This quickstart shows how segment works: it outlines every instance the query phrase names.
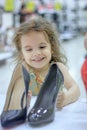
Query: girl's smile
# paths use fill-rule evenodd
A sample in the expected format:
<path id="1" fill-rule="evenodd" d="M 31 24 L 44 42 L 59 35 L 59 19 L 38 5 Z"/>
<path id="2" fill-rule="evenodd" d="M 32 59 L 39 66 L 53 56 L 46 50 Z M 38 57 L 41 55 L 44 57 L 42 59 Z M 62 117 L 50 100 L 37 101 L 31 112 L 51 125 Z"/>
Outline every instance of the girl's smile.
<path id="1" fill-rule="evenodd" d="M 42 57 L 37 57 L 33 59 L 32 60 L 32 61 L 39 62 L 45 59 L 45 57 L 41 58 Z"/>

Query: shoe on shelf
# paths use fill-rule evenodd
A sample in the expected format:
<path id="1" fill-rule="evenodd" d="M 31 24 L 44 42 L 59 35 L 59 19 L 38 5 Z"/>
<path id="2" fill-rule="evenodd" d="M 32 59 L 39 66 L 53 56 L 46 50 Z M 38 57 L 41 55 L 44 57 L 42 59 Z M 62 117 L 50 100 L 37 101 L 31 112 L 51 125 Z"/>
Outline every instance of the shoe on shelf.
<path id="1" fill-rule="evenodd" d="M 8 88 L 6 99 L 5 103 L 4 108 L 1 114 L 1 126 L 4 128 L 10 128 L 15 127 L 20 124 L 25 122 L 26 118 L 27 110 L 27 104 L 26 106 L 27 102 L 26 103 L 27 99 L 27 98 L 29 83 L 30 78 L 28 72 L 26 76 L 25 77 L 26 69 L 23 67 L 25 66 L 23 66 L 19 64 L 19 65 L 16 66 L 13 72 L 13 73 L 10 84 Z"/>
<path id="2" fill-rule="evenodd" d="M 42 85 L 42 86 L 36 100 L 34 105 L 32 109 L 30 111 L 28 115 L 28 120 L 29 124 L 33 126 L 42 125 L 45 123 L 47 123 L 53 121 L 55 116 L 55 104 L 57 95 L 60 88 L 64 81 L 64 79 L 63 75 L 57 65 L 58 64 L 53 63 L 55 64 L 52 64 L 48 73 L 43 84 Z"/>

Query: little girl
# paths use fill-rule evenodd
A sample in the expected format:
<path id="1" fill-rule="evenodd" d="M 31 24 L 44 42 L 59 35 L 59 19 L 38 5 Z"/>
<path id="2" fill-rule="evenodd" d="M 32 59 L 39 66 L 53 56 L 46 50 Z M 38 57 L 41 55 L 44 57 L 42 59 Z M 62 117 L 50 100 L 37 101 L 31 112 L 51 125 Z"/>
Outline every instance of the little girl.
<path id="1" fill-rule="evenodd" d="M 30 90 L 32 93 L 32 95 L 37 95 L 44 80 L 48 72 L 50 64 L 52 64 L 54 61 L 57 64 L 63 74 L 64 78 L 64 87 L 65 87 L 67 91 L 61 91 L 58 95 L 56 107 L 60 108 L 77 100 L 80 94 L 78 85 L 77 84 L 71 76 L 65 66 L 66 61 L 66 57 L 61 53 L 60 48 L 60 44 L 59 44 L 57 32 L 55 31 L 51 23 L 44 19 L 40 17 L 34 17 L 36 18 L 32 18 L 28 21 L 21 25 L 16 32 L 14 39 L 14 42 L 16 46 L 16 48 L 18 52 L 18 62 L 20 62 L 26 66 L 31 76 L 30 89 Z"/>

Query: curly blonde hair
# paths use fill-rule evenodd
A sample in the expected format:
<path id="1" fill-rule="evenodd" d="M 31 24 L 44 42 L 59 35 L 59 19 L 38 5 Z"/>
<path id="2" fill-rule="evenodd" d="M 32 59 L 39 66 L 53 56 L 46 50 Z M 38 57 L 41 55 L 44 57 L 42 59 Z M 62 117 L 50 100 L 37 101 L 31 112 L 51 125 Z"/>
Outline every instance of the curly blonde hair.
<path id="1" fill-rule="evenodd" d="M 17 56 L 18 62 L 23 60 L 23 57 L 21 51 L 21 36 L 22 36 L 29 33 L 31 31 L 43 32 L 46 38 L 47 40 L 48 38 L 50 45 L 51 43 L 52 52 L 53 52 L 51 61 L 58 62 L 63 62 L 61 63 L 66 64 L 67 60 L 66 56 L 64 55 L 62 51 L 64 49 L 62 49 L 58 39 L 58 32 L 57 32 L 52 24 L 53 23 L 51 23 L 47 20 L 46 19 L 41 17 L 42 16 L 37 16 L 32 18 L 28 18 L 30 19 L 20 25 L 20 27 L 18 27 L 15 33 L 14 38 L 13 40 L 17 50 Z"/>

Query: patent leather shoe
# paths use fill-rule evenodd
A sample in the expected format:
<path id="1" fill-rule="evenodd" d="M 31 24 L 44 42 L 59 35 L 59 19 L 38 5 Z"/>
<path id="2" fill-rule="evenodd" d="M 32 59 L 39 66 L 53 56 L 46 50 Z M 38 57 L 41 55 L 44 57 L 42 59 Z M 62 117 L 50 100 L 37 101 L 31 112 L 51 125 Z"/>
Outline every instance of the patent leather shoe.
<path id="1" fill-rule="evenodd" d="M 45 123 L 47 123 L 53 121 L 55 116 L 55 106 L 56 98 L 60 88 L 64 81 L 63 75 L 57 65 L 58 64 L 52 64 L 48 73 L 41 88 L 36 100 L 34 105 L 32 109 L 30 111 L 28 115 L 28 120 L 29 124 L 33 126 L 42 125 Z"/>
<path id="2" fill-rule="evenodd" d="M 26 76 L 26 69 L 22 66 L 17 66 L 14 71 L 12 77 L 10 84 L 8 89 L 7 96 L 4 108 L 2 113 L 1 114 L 1 126 L 4 128 L 10 128 L 15 127 L 20 124 L 25 122 L 27 113 L 27 106 L 26 104 L 28 103 L 26 103 L 28 91 L 29 83 L 30 79 L 28 74 L 28 72 Z M 14 84 L 17 83 L 16 85 Z"/>

